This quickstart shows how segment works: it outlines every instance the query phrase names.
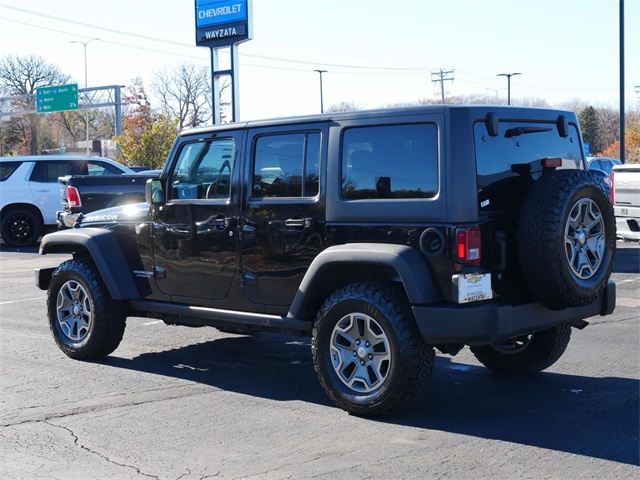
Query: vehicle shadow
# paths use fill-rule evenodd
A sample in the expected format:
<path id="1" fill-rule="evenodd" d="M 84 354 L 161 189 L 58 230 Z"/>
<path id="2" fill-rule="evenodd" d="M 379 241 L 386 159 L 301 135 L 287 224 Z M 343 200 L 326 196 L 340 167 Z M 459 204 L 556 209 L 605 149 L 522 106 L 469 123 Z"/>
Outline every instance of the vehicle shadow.
<path id="1" fill-rule="evenodd" d="M 454 363 L 451 358 L 438 356 L 433 377 L 425 395 L 415 408 L 391 417 L 361 421 L 384 422 L 508 442 L 634 465 L 639 465 L 640 382 L 634 379 L 610 377 L 598 378 L 544 372 L 536 376 L 516 377 L 499 375 L 479 366 Z M 297 400 L 335 408 L 321 389 L 312 365 L 309 340 L 277 335 L 260 334 L 253 336 L 232 336 L 167 351 L 143 354 L 131 360 L 112 356 L 100 362 L 104 365 L 182 379 L 237 393 L 280 401 Z"/>
<path id="2" fill-rule="evenodd" d="M 622 244 L 618 242 L 616 250 L 614 263 L 612 272 L 619 273 L 640 273 L 640 246 Z"/>
<path id="3" fill-rule="evenodd" d="M 33 253 L 37 254 L 39 250 L 39 244 L 26 247 L 14 247 L 9 245 L 3 241 L 0 241 L 0 251 L 5 252 Z"/>

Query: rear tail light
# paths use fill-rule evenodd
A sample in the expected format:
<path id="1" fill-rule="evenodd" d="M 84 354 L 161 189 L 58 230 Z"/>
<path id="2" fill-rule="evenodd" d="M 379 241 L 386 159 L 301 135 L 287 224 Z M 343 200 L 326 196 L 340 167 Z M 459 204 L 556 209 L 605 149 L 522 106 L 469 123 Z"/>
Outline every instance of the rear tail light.
<path id="1" fill-rule="evenodd" d="M 67 190 L 67 198 L 68 206 L 71 207 L 79 207 L 82 205 L 79 192 L 77 188 L 68 185 Z"/>
<path id="2" fill-rule="evenodd" d="M 615 182 L 614 180 L 615 172 L 610 173 L 610 200 L 612 205 L 616 204 L 615 203 Z"/>
<path id="3" fill-rule="evenodd" d="M 558 168 L 562 166 L 562 160 L 561 158 L 551 157 L 547 157 L 542 160 L 542 166 L 546 168 Z"/>
<path id="4" fill-rule="evenodd" d="M 473 227 L 456 229 L 456 261 L 459 263 L 467 263 L 478 264 L 481 260 L 481 231 L 479 226 L 475 226 Z"/>

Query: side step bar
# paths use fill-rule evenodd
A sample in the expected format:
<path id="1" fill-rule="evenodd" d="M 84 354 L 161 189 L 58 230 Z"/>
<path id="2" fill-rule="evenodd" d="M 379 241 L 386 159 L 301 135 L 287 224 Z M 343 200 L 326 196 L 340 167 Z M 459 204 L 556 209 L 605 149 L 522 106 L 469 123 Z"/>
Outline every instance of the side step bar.
<path id="1" fill-rule="evenodd" d="M 175 319 L 176 323 L 194 326 L 235 326 L 258 327 L 288 331 L 299 332 L 303 334 L 309 334 L 312 329 L 312 322 L 283 316 L 251 313 L 229 310 L 218 309 L 198 306 L 180 305 L 162 302 L 145 300 L 133 300 L 129 303 L 134 310 L 158 315 L 160 318 Z"/>

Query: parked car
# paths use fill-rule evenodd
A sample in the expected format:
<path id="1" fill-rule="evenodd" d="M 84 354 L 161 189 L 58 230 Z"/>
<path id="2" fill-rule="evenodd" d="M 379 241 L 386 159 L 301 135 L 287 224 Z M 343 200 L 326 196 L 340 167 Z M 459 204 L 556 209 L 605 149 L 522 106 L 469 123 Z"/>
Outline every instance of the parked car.
<path id="1" fill-rule="evenodd" d="M 592 171 L 600 171 L 604 173 L 605 182 L 610 188 L 611 184 L 610 177 L 613 167 L 617 165 L 621 165 L 623 163 L 619 160 L 614 158 L 604 157 L 587 157 L 586 162 L 587 168 Z"/>
<path id="2" fill-rule="evenodd" d="M 60 209 L 57 213 L 57 224 L 59 229 L 70 228 L 74 226 L 79 218 L 93 211 L 145 201 L 145 191 L 146 183 L 149 178 L 156 178 L 160 176 L 160 171 L 147 170 L 138 172 L 132 175 L 105 175 L 101 176 L 85 175 L 73 175 L 63 176 L 58 179 L 60 186 Z"/>
<path id="3" fill-rule="evenodd" d="M 129 166 L 130 169 L 137 173 L 151 170 L 151 167 L 149 166 Z"/>
<path id="4" fill-rule="evenodd" d="M 0 235 L 7 244 L 16 247 L 23 247 L 35 243 L 42 234 L 44 229 L 56 226 L 56 212 L 61 209 L 58 177 L 68 175 L 80 175 L 135 174 L 127 167 L 107 158 L 65 155 L 0 157 Z"/>
<path id="5" fill-rule="evenodd" d="M 626 165 L 615 166 L 611 174 L 612 184 L 611 200 L 614 208 L 616 223 L 616 233 L 618 238 L 624 241 L 640 241 L 640 165 L 636 164 L 624 164 Z"/>
<path id="6" fill-rule="evenodd" d="M 226 332 L 278 331 L 312 337 L 311 355 L 320 383 L 335 404 L 354 415 L 382 415 L 414 405 L 426 388 L 434 366 L 435 349 L 453 356 L 466 346 L 489 369 L 510 375 L 538 373 L 556 363 L 567 348 L 573 328 L 586 328 L 589 317 L 612 314 L 615 304 L 615 284 L 609 281 L 616 244 L 613 207 L 593 174 L 585 170 L 578 119 L 573 112 L 515 107 L 440 105 L 235 123 L 181 131 L 160 177 L 146 181 L 146 203 L 110 208 L 81 216 L 74 228 L 44 236 L 39 254 L 70 252 L 73 258 L 35 272 L 36 286 L 47 291 L 48 322 L 57 346 L 69 357 L 88 361 L 113 353 L 122 339 L 128 317 L 152 317 L 172 325 L 211 326 Z M 442 395 L 456 395 L 452 388 Z"/>

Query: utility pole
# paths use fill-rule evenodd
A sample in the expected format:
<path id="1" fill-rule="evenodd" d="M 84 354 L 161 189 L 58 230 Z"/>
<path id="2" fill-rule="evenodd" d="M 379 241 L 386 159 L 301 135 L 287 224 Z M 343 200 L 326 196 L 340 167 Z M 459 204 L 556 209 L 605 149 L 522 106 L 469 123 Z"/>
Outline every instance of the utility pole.
<path id="1" fill-rule="evenodd" d="M 619 76 L 620 106 L 620 159 L 623 164 L 626 163 L 625 154 L 626 156 L 625 133 L 625 121 L 626 117 L 625 112 L 625 94 L 624 90 L 625 86 L 625 66 L 624 43 L 624 0 L 620 0 L 619 5 L 619 56 L 620 72 Z"/>
<path id="2" fill-rule="evenodd" d="M 85 92 L 88 87 L 87 60 L 87 45 L 91 42 L 95 40 L 100 40 L 100 38 L 93 38 L 86 41 L 72 41 L 69 43 L 81 43 L 84 47 L 84 58 L 85 80 Z M 85 119 L 86 149 L 85 149 L 87 156 L 90 152 L 89 145 L 89 134 L 88 111 L 88 105 L 85 105 Z"/>
<path id="3" fill-rule="evenodd" d="M 445 102 L 444 83 L 446 81 L 453 81 L 454 79 L 453 75 L 454 71 L 453 70 L 445 71 L 444 72 L 441 68 L 439 72 L 432 72 L 431 75 L 433 83 L 440 83 L 442 104 L 446 103 Z M 448 75 L 451 75 L 451 77 L 447 78 Z"/>
<path id="4" fill-rule="evenodd" d="M 327 73 L 327 70 L 323 70 L 317 69 L 313 71 L 320 73 L 319 74 L 320 82 L 320 99 L 321 113 L 323 113 L 323 90 L 322 75 L 323 73 Z"/>
<path id="5" fill-rule="evenodd" d="M 497 74 L 497 76 L 506 76 L 508 80 L 508 105 L 510 105 L 510 81 L 511 77 L 517 75 L 521 75 L 521 73 L 511 73 L 507 74 L 501 73 L 502 74 Z"/>

